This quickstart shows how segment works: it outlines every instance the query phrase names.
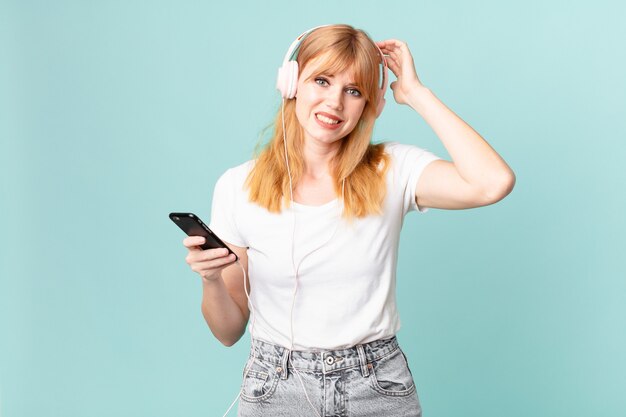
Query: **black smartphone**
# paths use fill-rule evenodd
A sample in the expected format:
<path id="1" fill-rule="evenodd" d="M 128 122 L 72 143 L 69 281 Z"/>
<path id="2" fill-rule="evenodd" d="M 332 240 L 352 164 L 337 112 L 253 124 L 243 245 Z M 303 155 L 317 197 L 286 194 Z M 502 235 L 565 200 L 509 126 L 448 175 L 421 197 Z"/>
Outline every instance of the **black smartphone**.
<path id="1" fill-rule="evenodd" d="M 201 236 L 206 239 L 205 243 L 199 246 L 205 250 L 219 248 L 228 248 L 229 254 L 235 254 L 236 261 L 238 259 L 237 255 L 216 235 L 211 231 L 207 225 L 205 225 L 199 217 L 192 213 L 170 213 L 169 216 L 171 220 L 175 223 L 189 236 Z"/>

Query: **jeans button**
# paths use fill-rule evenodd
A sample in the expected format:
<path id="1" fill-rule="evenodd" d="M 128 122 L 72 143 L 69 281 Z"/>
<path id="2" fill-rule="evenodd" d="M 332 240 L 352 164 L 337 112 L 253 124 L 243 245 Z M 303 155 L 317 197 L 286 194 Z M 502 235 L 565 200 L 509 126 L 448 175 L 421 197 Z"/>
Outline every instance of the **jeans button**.
<path id="1" fill-rule="evenodd" d="M 328 355 L 325 360 L 325 362 L 327 365 L 331 365 L 334 364 L 335 360 L 335 359 L 332 355 Z"/>

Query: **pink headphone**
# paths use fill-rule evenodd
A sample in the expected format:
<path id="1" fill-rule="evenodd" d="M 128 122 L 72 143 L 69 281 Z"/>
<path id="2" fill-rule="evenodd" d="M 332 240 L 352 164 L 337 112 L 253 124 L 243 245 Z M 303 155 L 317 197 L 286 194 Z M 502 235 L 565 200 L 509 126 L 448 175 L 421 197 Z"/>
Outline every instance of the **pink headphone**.
<path id="1" fill-rule="evenodd" d="M 331 25 L 324 25 L 310 29 L 299 36 L 290 46 L 284 58 L 282 66 L 278 70 L 278 74 L 276 86 L 283 98 L 290 99 L 294 98 L 296 93 L 298 78 L 298 63 L 295 59 L 295 52 L 305 37 L 316 29 Z M 378 46 L 374 43 L 381 57 L 382 69 L 382 80 L 380 89 L 377 96 L 376 111 L 376 117 L 379 117 L 385 105 L 385 100 L 384 96 L 387 87 L 388 69 L 387 63 L 383 53 Z"/>

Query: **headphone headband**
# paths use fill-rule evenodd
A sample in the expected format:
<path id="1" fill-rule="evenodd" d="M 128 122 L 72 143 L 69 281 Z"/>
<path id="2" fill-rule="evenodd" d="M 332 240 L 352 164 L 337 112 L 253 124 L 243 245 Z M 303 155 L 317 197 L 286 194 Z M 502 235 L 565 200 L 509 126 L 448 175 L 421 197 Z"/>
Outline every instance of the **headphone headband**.
<path id="1" fill-rule="evenodd" d="M 292 60 L 293 60 L 294 56 L 296 50 L 307 35 L 317 29 L 324 27 L 331 26 L 329 25 L 322 25 L 310 29 L 304 32 L 294 40 L 290 46 L 283 60 L 283 64 Z"/>

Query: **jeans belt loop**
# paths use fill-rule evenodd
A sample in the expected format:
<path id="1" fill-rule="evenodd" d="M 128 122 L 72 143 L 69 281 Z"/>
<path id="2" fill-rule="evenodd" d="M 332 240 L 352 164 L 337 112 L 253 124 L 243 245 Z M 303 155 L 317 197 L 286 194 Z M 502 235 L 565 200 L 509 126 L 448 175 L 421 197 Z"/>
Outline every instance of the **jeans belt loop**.
<path id="1" fill-rule="evenodd" d="M 282 355 L 281 362 L 282 371 L 281 374 L 281 379 L 286 380 L 288 379 L 288 362 L 290 353 L 289 349 L 285 348 Z"/>
<path id="2" fill-rule="evenodd" d="M 368 377 L 370 373 L 369 370 L 366 357 L 365 352 L 363 345 L 360 344 L 356 346 L 356 347 L 359 358 L 360 366 L 363 378 L 364 377 Z"/>

